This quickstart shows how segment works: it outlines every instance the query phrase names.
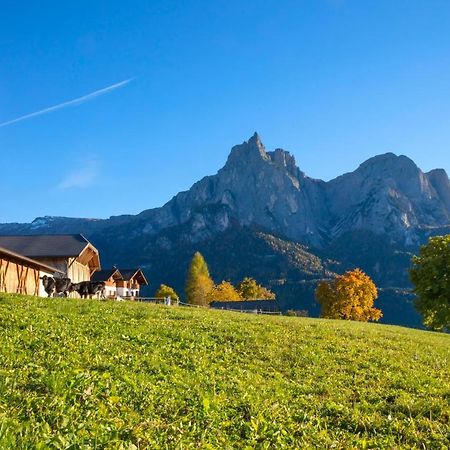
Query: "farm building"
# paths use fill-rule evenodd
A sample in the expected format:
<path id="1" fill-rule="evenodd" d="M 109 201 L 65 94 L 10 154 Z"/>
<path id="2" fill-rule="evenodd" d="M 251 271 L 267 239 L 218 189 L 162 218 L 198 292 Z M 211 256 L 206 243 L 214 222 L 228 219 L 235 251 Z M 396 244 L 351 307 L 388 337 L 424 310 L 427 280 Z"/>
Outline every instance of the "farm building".
<path id="1" fill-rule="evenodd" d="M 47 265 L 43 263 L 26 257 L 4 248 L 0 248 L 0 292 L 15 293 L 30 295 L 42 296 L 46 297 L 47 295 L 42 284 L 41 277 L 45 275 L 49 276 L 62 275 L 56 268 Z"/>
<path id="2" fill-rule="evenodd" d="M 140 293 L 140 287 L 143 285 L 148 285 L 146 278 L 140 268 L 132 269 L 122 269 L 118 268 L 122 276 L 122 280 L 118 280 L 116 284 L 117 288 L 117 294 L 121 297 L 139 297 Z"/>
<path id="3" fill-rule="evenodd" d="M 90 280 L 92 274 L 100 268 L 99 252 L 85 237 L 80 234 L 72 234 L 68 235 L 16 235 L 12 236 L 0 235 L 0 247 L 4 248 L 19 255 L 35 260 L 44 265 L 55 268 L 65 276 L 70 278 L 73 283 Z"/>
<path id="4" fill-rule="evenodd" d="M 277 300 L 241 300 L 239 301 L 214 301 L 210 303 L 210 307 L 216 309 L 235 310 L 244 311 L 267 312 L 280 312 L 280 306 Z"/>
<path id="5" fill-rule="evenodd" d="M 139 297 L 140 293 L 140 287 L 143 285 L 148 285 L 146 278 L 141 269 L 137 268 L 133 269 L 120 269 L 113 267 L 112 269 L 102 270 L 93 274 L 92 281 L 100 281 L 105 282 L 105 297 Z"/>
<path id="6" fill-rule="evenodd" d="M 109 298 L 113 298 L 117 297 L 117 287 L 116 282 L 123 280 L 122 275 L 117 268 L 108 269 L 102 270 L 96 272 L 92 275 L 91 280 L 95 282 L 105 282 L 105 288 L 104 293 L 105 297 Z"/>

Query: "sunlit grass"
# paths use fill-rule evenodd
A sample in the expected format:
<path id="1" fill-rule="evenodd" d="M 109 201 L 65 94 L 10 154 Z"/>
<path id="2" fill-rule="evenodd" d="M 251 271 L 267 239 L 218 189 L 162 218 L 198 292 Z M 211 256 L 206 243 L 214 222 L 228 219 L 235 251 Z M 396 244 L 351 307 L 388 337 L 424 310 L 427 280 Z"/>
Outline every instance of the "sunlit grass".
<path id="1" fill-rule="evenodd" d="M 32 448 L 210 448 L 225 449 L 248 448 L 446 448 L 450 446 L 450 336 L 392 326 L 284 317 L 253 316 L 238 313 L 136 304 L 63 299 L 41 299 L 0 294 L 0 449 Z"/>

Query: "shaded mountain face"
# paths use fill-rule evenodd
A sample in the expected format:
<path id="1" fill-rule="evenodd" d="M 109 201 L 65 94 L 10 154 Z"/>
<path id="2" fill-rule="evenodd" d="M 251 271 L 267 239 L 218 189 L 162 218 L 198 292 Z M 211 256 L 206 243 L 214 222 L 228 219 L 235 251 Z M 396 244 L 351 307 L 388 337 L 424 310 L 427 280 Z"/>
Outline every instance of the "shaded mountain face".
<path id="1" fill-rule="evenodd" d="M 224 167 L 215 175 L 206 177 L 194 184 L 190 190 L 178 194 L 162 207 L 144 211 L 138 215 L 118 216 L 103 220 L 56 217 L 39 218 L 30 224 L 0 224 L 0 234 L 49 233 L 83 233 L 100 249 L 104 266 L 112 264 L 134 264 L 144 266 L 154 283 L 165 282 L 182 289 L 185 271 L 193 252 L 199 250 L 203 252 L 217 280 L 224 279 L 236 281 L 246 275 L 254 276 L 275 289 L 290 308 L 314 310 L 312 293 L 317 280 L 359 265 L 372 276 L 380 286 L 390 287 L 408 287 L 407 269 L 412 252 L 431 235 L 450 232 L 450 181 L 444 170 L 438 169 L 424 174 L 409 158 L 388 153 L 371 158 L 354 171 L 327 182 L 310 178 L 301 171 L 290 153 L 281 149 L 267 151 L 256 132 L 248 141 L 233 147 Z"/>

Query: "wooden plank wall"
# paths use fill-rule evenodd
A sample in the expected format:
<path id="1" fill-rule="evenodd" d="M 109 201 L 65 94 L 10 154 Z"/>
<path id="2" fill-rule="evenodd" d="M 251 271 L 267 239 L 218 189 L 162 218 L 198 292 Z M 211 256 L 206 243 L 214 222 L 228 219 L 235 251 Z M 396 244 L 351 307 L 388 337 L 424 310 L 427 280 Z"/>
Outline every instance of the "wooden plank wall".
<path id="1" fill-rule="evenodd" d="M 0 258 L 0 292 L 16 293 L 30 295 L 39 295 L 40 275 L 40 271 L 35 268 L 8 260 L 9 259 Z"/>
<path id="2" fill-rule="evenodd" d="M 90 279 L 90 269 L 88 265 L 81 264 L 80 262 L 71 260 L 70 262 L 70 266 L 68 270 L 68 277 L 73 281 L 71 282 L 77 283 L 83 281 L 89 281 Z"/>

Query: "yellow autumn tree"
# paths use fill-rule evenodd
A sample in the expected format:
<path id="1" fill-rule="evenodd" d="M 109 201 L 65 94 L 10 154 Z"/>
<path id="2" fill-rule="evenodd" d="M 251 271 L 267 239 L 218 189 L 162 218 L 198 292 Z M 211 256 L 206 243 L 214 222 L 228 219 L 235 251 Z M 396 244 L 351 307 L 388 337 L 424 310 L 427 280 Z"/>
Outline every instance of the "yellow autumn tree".
<path id="1" fill-rule="evenodd" d="M 354 269 L 336 277 L 333 281 L 322 281 L 318 286 L 315 293 L 317 301 L 321 304 L 322 310 L 320 316 L 324 318 L 362 321 L 366 322 L 370 320 L 377 321 L 382 317 L 382 311 L 373 307 L 374 301 L 378 296 L 376 287 L 371 278 L 359 269 Z"/>
<path id="2" fill-rule="evenodd" d="M 249 277 L 245 277 L 237 286 L 237 290 L 242 298 L 246 300 L 255 299 L 275 299 L 275 294 L 268 289 L 263 286 L 258 284 L 255 279 Z"/>
<path id="3" fill-rule="evenodd" d="M 209 301 L 237 301 L 241 300 L 241 296 L 230 282 L 226 281 L 223 281 L 219 284 L 214 286 L 208 295 Z"/>
<path id="4" fill-rule="evenodd" d="M 208 295 L 214 286 L 214 283 L 210 276 L 207 264 L 200 252 L 196 252 L 193 257 L 188 272 L 185 289 L 187 303 L 195 305 L 206 306 L 209 304 Z"/>
<path id="5" fill-rule="evenodd" d="M 179 297 L 175 290 L 171 287 L 164 284 L 161 284 L 157 291 L 156 290 L 155 297 L 158 298 L 163 298 L 170 297 L 174 302 L 178 302 L 179 301 Z"/>

